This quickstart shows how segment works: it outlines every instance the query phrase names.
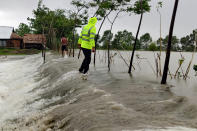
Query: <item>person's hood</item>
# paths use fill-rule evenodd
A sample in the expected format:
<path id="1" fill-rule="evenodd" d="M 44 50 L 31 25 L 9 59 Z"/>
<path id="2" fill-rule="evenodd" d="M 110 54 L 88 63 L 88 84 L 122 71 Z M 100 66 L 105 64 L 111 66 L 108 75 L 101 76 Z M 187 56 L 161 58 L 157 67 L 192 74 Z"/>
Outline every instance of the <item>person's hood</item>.
<path id="1" fill-rule="evenodd" d="M 88 25 L 95 25 L 97 22 L 97 18 L 95 17 L 93 17 L 89 19 Z"/>

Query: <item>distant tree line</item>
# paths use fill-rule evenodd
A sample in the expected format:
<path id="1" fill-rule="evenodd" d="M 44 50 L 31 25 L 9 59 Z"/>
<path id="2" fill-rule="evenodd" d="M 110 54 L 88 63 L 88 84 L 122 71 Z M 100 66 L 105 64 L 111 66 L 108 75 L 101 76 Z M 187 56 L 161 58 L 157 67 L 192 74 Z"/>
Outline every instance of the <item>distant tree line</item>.
<path id="1" fill-rule="evenodd" d="M 121 7 L 121 12 L 136 12 L 140 10 L 138 8 L 130 8 L 127 6 L 125 7 L 126 3 L 131 1 L 125 0 L 119 1 L 117 0 L 117 3 L 110 0 L 102 3 L 93 1 L 88 2 L 84 0 L 74 0 L 70 3 L 74 8 L 71 10 L 64 10 L 62 9 L 52 10 L 42 4 L 42 0 L 39 0 L 37 9 L 33 10 L 33 18 L 27 18 L 30 24 L 21 23 L 16 31 L 20 36 L 24 36 L 24 34 L 32 33 L 35 34 L 44 34 L 47 38 L 47 47 L 51 49 L 59 49 L 60 45 L 60 39 L 62 36 L 66 36 L 72 44 L 72 48 L 77 48 L 77 40 L 79 36 L 76 31 L 77 28 L 81 27 L 86 24 L 87 24 L 88 20 L 88 11 L 96 7 L 98 8 L 95 13 L 99 20 L 108 16 L 112 9 L 117 10 Z M 132 50 L 135 39 L 135 37 L 132 32 L 128 32 L 127 30 L 119 31 L 114 35 L 111 30 L 105 30 L 102 36 L 97 35 L 97 47 L 100 49 L 107 49 L 109 42 L 110 44 L 110 49 L 127 50 Z M 193 51 L 194 33 L 192 33 L 179 39 L 175 36 L 172 37 L 172 51 Z M 150 50 L 152 51 L 159 50 L 160 40 L 159 37 L 157 41 L 153 41 L 151 35 L 148 33 L 144 33 L 137 41 L 136 50 Z M 168 36 L 161 38 L 162 46 L 162 50 L 165 50 L 168 42 Z M 148 11 L 150 6 L 146 5 L 144 8 Z M 114 8 L 114 3 L 118 7 Z M 138 7 L 140 5 L 135 6 Z"/>
<path id="2" fill-rule="evenodd" d="M 101 49 L 107 49 L 108 40 L 110 39 L 111 43 L 111 49 L 126 50 L 132 50 L 135 38 L 132 32 L 128 32 L 127 30 L 122 31 L 118 31 L 115 35 L 112 33 L 110 35 L 110 30 L 105 30 L 102 36 L 99 36 L 98 44 L 97 46 Z M 175 36 L 172 37 L 172 51 L 193 51 L 195 38 L 194 37 L 194 33 L 190 33 L 192 34 L 186 36 L 179 39 Z M 139 50 L 140 50 L 159 51 L 160 47 L 160 39 L 159 37 L 157 41 L 153 41 L 151 36 L 149 33 L 145 33 L 137 40 L 137 44 L 136 49 Z M 166 48 L 168 41 L 168 34 L 166 37 L 161 39 L 162 43 L 162 49 L 163 51 L 167 49 Z"/>
<path id="3" fill-rule="evenodd" d="M 60 9 L 52 10 L 47 7 L 43 4 L 43 0 L 39 0 L 37 8 L 33 10 L 33 17 L 31 18 L 27 17 L 28 23 L 29 24 L 21 23 L 16 31 L 20 36 L 24 36 L 24 34 L 32 33 L 33 34 L 44 34 L 47 38 L 47 47 L 54 50 L 58 49 L 60 45 L 60 41 L 59 41 L 61 36 L 66 36 L 69 40 L 73 49 L 77 47 L 77 38 L 79 37 L 76 31 L 78 27 L 80 29 L 83 25 L 87 24 L 88 20 L 89 17 L 96 16 L 100 22 L 100 20 L 102 20 L 102 24 L 100 25 L 100 29 L 107 18 L 109 20 L 108 16 L 113 12 L 118 14 L 121 13 L 127 13 L 131 14 L 132 13 L 139 14 L 139 2 L 136 0 L 137 1 L 127 0 L 110 0 L 106 1 L 88 0 L 90 1 L 82 0 L 72 0 L 71 5 L 72 6 L 73 6 L 71 10 L 64 9 Z M 151 0 L 143 0 L 144 11 L 149 11 L 150 7 L 148 3 Z M 124 46 L 124 48 L 128 48 L 130 47 L 125 47 L 127 44 L 126 42 Z M 112 21 L 113 23 L 116 21 Z M 98 34 L 99 36 L 99 31 Z"/>
<path id="4" fill-rule="evenodd" d="M 126 50 L 132 50 L 135 37 L 134 36 L 132 32 L 128 32 L 127 30 L 122 31 L 118 31 L 115 35 L 109 31 L 111 30 L 108 30 L 104 31 L 103 35 L 98 37 L 98 41 L 97 46 L 99 49 L 107 49 L 108 40 L 110 39 L 111 43 L 111 49 Z M 195 37 L 193 33 L 179 39 L 175 36 L 172 37 L 172 50 L 175 51 L 181 51 L 179 50 L 186 51 L 193 51 Z M 145 33 L 137 40 L 137 44 L 136 49 L 138 50 L 142 50 L 159 51 L 160 39 L 159 37 L 157 41 L 153 41 L 152 38 L 149 33 Z M 33 33 L 37 34 L 38 33 L 42 33 L 42 28 L 38 27 L 37 28 L 41 30 L 36 30 L 36 32 L 32 31 L 30 27 L 27 25 L 23 23 L 21 23 L 16 31 L 20 36 L 24 36 L 22 35 L 29 33 Z M 68 26 L 72 23 L 67 23 L 68 25 L 62 25 L 62 27 L 59 27 L 62 32 L 57 32 L 56 37 L 57 35 L 59 39 L 60 38 L 62 34 L 63 35 L 67 36 L 68 38 L 72 39 L 72 28 Z M 162 50 L 165 50 L 167 45 L 168 39 L 168 34 L 166 37 L 161 39 L 162 41 Z M 74 45 L 75 48 L 77 48 L 77 40 L 79 36 L 77 33 L 75 35 L 76 41 Z M 66 30 L 65 31 L 61 29 L 63 28 Z"/>
<path id="5" fill-rule="evenodd" d="M 58 50 L 60 46 L 60 39 L 62 36 L 66 36 L 68 38 L 69 42 L 73 48 L 77 47 L 77 41 L 72 41 L 74 36 L 77 40 L 78 38 L 78 34 L 76 33 L 76 29 L 77 27 L 81 27 L 82 25 L 87 24 L 88 15 L 87 14 L 87 8 L 83 2 L 80 3 L 79 1 L 73 0 L 71 4 L 75 7 L 76 7 L 76 11 L 75 9 L 71 10 L 58 9 L 54 10 L 49 9 L 49 8 L 42 4 L 43 0 L 39 0 L 37 9 L 33 10 L 33 18 L 29 18 L 28 16 L 27 20 L 29 21 L 29 24 L 21 23 L 16 31 L 20 36 L 24 36 L 24 34 L 30 34 L 28 33 L 35 34 L 42 34 L 46 36 L 47 38 L 47 47 L 51 49 Z"/>

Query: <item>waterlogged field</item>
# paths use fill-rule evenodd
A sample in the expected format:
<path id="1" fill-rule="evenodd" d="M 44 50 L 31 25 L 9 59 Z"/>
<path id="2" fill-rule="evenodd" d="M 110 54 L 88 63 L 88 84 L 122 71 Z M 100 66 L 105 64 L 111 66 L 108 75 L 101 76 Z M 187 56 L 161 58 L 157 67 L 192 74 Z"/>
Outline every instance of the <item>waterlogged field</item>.
<path id="1" fill-rule="evenodd" d="M 183 75 L 185 74 L 190 62 L 192 58 L 192 52 L 172 52 L 169 66 L 169 70 L 167 84 L 170 87 L 175 87 L 170 90 L 177 92 L 176 93 L 179 95 L 185 95 L 188 97 L 192 97 L 190 98 L 196 100 L 197 87 L 197 83 L 196 79 L 197 79 L 196 73 L 193 69 L 193 65 L 197 63 L 197 54 L 194 54 L 194 55 L 187 78 L 184 81 Z M 134 68 L 132 68 L 132 79 L 136 79 L 138 81 L 145 82 L 156 83 L 160 84 L 161 80 L 161 78 L 159 74 L 157 75 L 155 59 L 157 55 L 157 52 L 159 55 L 159 52 L 142 51 L 138 51 L 135 53 L 134 64 Z M 112 57 L 115 53 L 116 54 L 112 60 L 111 65 L 111 71 L 118 74 L 118 72 L 122 72 L 127 73 L 128 71 L 128 65 L 130 64 L 130 60 L 131 52 L 127 51 L 117 52 L 118 51 L 113 51 L 114 52 L 111 52 Z M 99 59 L 97 64 L 102 63 L 107 64 L 107 51 L 100 51 L 98 54 Z M 178 71 L 179 73 L 180 71 L 180 77 L 173 78 L 179 66 L 179 60 L 183 57 L 184 57 L 184 61 L 181 67 Z M 165 52 L 162 52 L 161 57 L 161 73 L 163 73 L 163 69 L 165 60 Z M 177 75 L 175 76 L 178 76 L 178 72 Z M 122 58 L 123 56 L 124 60 Z"/>
<path id="2" fill-rule="evenodd" d="M 64 131 L 154 131 L 197 131 L 197 107 L 196 98 L 197 90 L 195 73 L 192 68 L 195 63 L 197 64 L 196 54 L 186 81 L 181 77 L 176 79 L 172 78 L 178 67 L 178 61 L 181 57 L 179 52 L 174 52 L 171 54 L 170 69 L 171 76 L 168 75 L 168 85 L 160 85 L 161 77 L 155 74 L 155 64 L 154 53 L 141 51 L 136 52 L 137 56 L 134 61 L 134 69 L 132 69 L 132 74 L 128 75 L 128 66 L 131 52 L 123 51 L 119 52 L 115 51 L 110 52 L 113 57 L 111 63 L 111 69 L 109 73 L 107 66 L 107 56 L 106 51 L 97 51 L 96 67 L 92 63 L 87 81 L 81 80 L 81 75 L 77 72 L 83 58 L 81 54 L 80 60 L 72 57 L 66 58 L 62 58 L 58 55 L 51 53 L 47 53 L 46 61 L 45 65 L 40 54 L 28 56 L 20 56 L 14 57 L 12 56 L 1 58 L 0 67 L 0 129 L 8 131 L 10 130 L 25 131 L 30 130 L 41 131 L 45 130 Z M 182 54 L 185 58 L 181 71 L 185 72 L 191 59 L 192 53 L 183 52 Z M 161 64 L 162 69 L 166 53 L 162 52 Z"/>

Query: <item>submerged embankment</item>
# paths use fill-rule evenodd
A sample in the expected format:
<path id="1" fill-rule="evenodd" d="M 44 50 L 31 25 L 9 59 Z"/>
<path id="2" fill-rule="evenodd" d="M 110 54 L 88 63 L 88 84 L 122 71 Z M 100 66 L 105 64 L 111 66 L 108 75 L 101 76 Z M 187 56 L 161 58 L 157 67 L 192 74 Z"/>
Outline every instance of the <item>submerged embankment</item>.
<path id="1" fill-rule="evenodd" d="M 89 76 L 87 81 L 82 80 L 78 70 L 81 60 L 74 58 L 63 58 L 49 52 L 45 65 L 42 60 L 41 54 L 29 56 L 24 56 L 9 58 L 0 62 L 0 126 L 3 131 L 11 130 L 22 131 L 30 130 L 35 131 L 43 131 L 47 130 L 62 131 L 141 131 L 145 130 L 150 131 L 197 131 L 197 104 L 194 100 L 197 92 L 195 88 L 181 87 L 177 87 L 176 83 L 172 89 L 170 85 L 160 86 L 160 79 L 145 73 L 144 76 L 137 71 L 134 71 L 133 76 L 128 75 L 124 63 L 120 60 L 115 61 L 109 73 L 104 59 L 99 55 L 97 66 L 91 65 Z M 120 56 L 116 56 L 118 60 Z M 176 82 L 170 82 L 174 84 Z"/>

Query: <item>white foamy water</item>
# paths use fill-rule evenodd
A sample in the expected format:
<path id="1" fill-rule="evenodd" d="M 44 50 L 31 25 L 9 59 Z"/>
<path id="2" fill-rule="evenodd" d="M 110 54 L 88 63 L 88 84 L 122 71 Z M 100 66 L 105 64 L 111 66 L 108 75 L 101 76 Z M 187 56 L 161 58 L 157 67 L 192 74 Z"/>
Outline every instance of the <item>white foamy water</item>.
<path id="1" fill-rule="evenodd" d="M 51 60 L 55 62 L 59 62 L 66 61 L 68 57 L 66 54 L 66 56 L 56 59 Z"/>
<path id="2" fill-rule="evenodd" d="M 26 56 L 21 57 L 18 59 L 13 59 L 11 60 L 1 61 L 0 66 L 0 127 L 3 125 L 7 124 L 7 120 L 20 120 L 20 118 L 26 119 L 30 115 L 39 113 L 41 108 L 61 99 L 61 97 L 59 96 L 55 96 L 51 98 L 40 98 L 39 94 L 43 94 L 45 90 L 42 86 L 48 87 L 49 79 L 49 77 L 47 77 L 41 78 L 41 71 L 49 66 L 49 63 L 45 63 L 43 66 L 43 59 L 40 54 L 36 55 Z M 76 76 L 80 76 L 79 75 L 78 71 L 69 71 L 69 72 L 62 74 L 62 76 L 54 82 L 53 81 L 52 88 L 57 86 L 63 82 L 68 80 L 72 80 L 76 78 Z M 52 60 L 53 63 L 58 62 L 62 62 L 66 61 L 67 58 L 60 58 Z M 49 62 L 51 61 L 46 61 Z"/>
<path id="3" fill-rule="evenodd" d="M 76 78 L 79 74 L 79 71 L 72 71 L 68 72 L 62 75 L 58 81 L 57 83 L 61 82 L 62 81 Z"/>
<path id="4" fill-rule="evenodd" d="M 196 108 L 192 106 L 187 109 L 187 99 L 181 100 L 177 102 L 173 98 L 169 93 L 162 90 L 156 85 L 146 81 L 145 82 L 150 84 L 142 84 L 139 82 L 144 82 L 143 79 L 137 71 L 133 71 L 140 77 L 133 78 L 127 77 L 127 73 L 118 72 L 118 68 L 126 70 L 123 65 L 122 60 L 115 61 L 111 73 L 108 73 L 107 69 L 103 68 L 103 63 L 98 64 L 102 67 L 97 66 L 95 71 L 92 70 L 96 68 L 90 68 L 90 74 L 87 81 L 82 80 L 77 70 L 79 66 L 78 59 L 70 58 L 61 58 L 58 56 L 48 55 L 46 63 L 43 66 L 43 60 L 40 54 L 38 55 L 27 56 L 22 59 L 0 62 L 0 128 L 3 121 L 5 124 L 1 127 L 5 127 L 9 129 L 28 130 L 33 126 L 35 126 L 35 130 L 44 124 L 41 121 L 56 114 L 58 116 L 48 121 L 56 124 L 60 121 L 64 122 L 65 127 L 62 127 L 62 130 L 74 130 L 74 128 L 81 130 L 87 127 L 90 131 L 95 126 L 99 126 L 93 129 L 103 131 L 105 127 L 109 126 L 109 129 L 117 129 L 117 131 L 197 131 L 194 129 L 185 127 L 195 127 L 193 124 L 188 122 L 190 125 L 183 124 L 187 122 L 188 118 L 195 115 Z M 162 116 L 160 123 L 159 115 L 157 119 L 157 113 L 164 114 L 166 109 L 170 108 L 170 113 L 165 116 L 165 123 Z M 177 118 L 176 115 L 179 115 L 178 120 L 182 121 L 179 128 L 179 124 L 175 125 L 173 120 L 170 118 Z M 148 66 L 144 70 L 149 71 L 148 75 L 152 80 L 156 79 L 150 75 L 152 73 Z M 28 129 L 23 129 L 19 123 L 28 127 Z M 15 124 L 14 128 L 9 128 L 12 124 Z M 37 123 L 31 123 L 33 118 Z M 152 119 L 148 119 L 149 114 Z M 55 126 L 53 130 L 58 130 Z M 144 129 L 137 128 L 142 126 Z M 192 109 L 194 112 L 188 112 Z M 184 111 L 189 114 L 183 114 Z M 46 127 L 52 126 L 46 124 Z M 34 118 L 35 114 L 38 118 Z M 145 65 L 142 63 L 141 67 Z M 186 117 L 187 119 L 180 119 Z M 64 116 L 63 120 L 60 119 Z M 195 120 L 195 118 L 189 118 Z M 115 71 L 116 75 L 113 74 Z M 137 65 L 135 65 L 137 70 Z"/>
<path id="5" fill-rule="evenodd" d="M 22 59 L 11 61 L 5 61 L 0 63 L 0 124 L 3 120 L 7 119 L 12 118 L 15 116 L 19 115 L 21 107 L 22 109 L 28 97 L 29 100 L 31 95 L 28 95 L 28 91 L 29 91 L 38 86 L 39 82 L 35 82 L 35 79 L 38 74 L 38 69 L 43 63 L 43 62 L 41 57 L 39 53 L 38 55 L 29 56 L 25 56 L 24 59 Z"/>

